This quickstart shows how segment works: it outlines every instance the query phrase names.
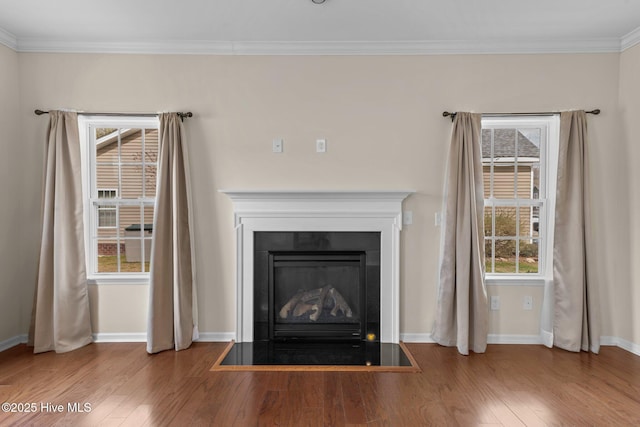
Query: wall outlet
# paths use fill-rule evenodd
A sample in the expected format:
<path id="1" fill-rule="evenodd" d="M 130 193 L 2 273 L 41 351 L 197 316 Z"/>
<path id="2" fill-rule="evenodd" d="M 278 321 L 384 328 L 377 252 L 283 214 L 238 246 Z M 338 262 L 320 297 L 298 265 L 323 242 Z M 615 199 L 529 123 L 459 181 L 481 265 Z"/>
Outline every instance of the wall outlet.
<path id="1" fill-rule="evenodd" d="M 403 211 L 402 218 L 403 225 L 411 225 L 412 223 L 412 211 Z"/>
<path id="2" fill-rule="evenodd" d="M 274 139 L 272 142 L 272 152 L 275 153 L 282 153 L 283 151 L 283 139 Z"/>
<path id="3" fill-rule="evenodd" d="M 325 139 L 317 139 L 316 142 L 316 152 L 319 153 L 325 153 L 327 148 Z"/>
<path id="4" fill-rule="evenodd" d="M 492 311 L 496 311 L 500 309 L 500 297 L 498 296 L 491 296 L 490 299 L 490 308 Z"/>
<path id="5" fill-rule="evenodd" d="M 533 300 L 532 296 L 525 296 L 523 299 L 523 309 L 526 310 L 532 310 L 533 308 Z"/>

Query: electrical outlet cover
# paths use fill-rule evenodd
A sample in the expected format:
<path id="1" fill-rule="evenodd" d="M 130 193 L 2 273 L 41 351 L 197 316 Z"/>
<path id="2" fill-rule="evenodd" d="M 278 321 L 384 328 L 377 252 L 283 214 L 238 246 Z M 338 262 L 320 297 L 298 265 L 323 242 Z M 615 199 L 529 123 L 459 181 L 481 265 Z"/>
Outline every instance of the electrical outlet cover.
<path id="1" fill-rule="evenodd" d="M 402 217 L 403 225 L 411 225 L 413 220 L 412 213 L 412 211 L 404 211 Z"/>

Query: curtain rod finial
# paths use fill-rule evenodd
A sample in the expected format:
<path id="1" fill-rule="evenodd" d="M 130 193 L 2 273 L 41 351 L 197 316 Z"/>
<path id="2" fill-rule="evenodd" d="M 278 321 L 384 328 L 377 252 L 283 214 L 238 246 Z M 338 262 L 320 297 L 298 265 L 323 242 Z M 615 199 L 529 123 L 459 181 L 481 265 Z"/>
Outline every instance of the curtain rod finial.
<path id="1" fill-rule="evenodd" d="M 181 120 L 182 121 L 184 121 L 185 118 L 189 118 L 193 117 L 193 113 L 191 112 L 179 112 L 177 113 Z"/>
<path id="2" fill-rule="evenodd" d="M 455 112 L 452 113 L 447 111 L 444 111 L 442 114 L 443 117 L 451 117 L 451 121 L 453 121 L 457 113 Z"/>
<path id="3" fill-rule="evenodd" d="M 37 109 L 33 112 L 37 115 L 39 115 L 48 114 L 48 111 L 44 111 L 39 109 Z"/>

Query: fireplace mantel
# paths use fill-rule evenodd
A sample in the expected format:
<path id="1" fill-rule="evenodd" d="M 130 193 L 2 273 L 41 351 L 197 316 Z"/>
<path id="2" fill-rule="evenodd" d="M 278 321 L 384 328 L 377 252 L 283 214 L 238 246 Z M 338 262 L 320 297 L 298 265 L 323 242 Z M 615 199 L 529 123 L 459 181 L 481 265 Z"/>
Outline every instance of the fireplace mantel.
<path id="1" fill-rule="evenodd" d="M 263 231 L 368 231 L 381 232 L 381 263 L 380 267 L 381 281 L 381 321 L 380 342 L 399 343 L 399 301 L 400 233 L 402 226 L 402 201 L 415 191 L 409 190 L 395 191 L 391 190 L 375 191 L 288 191 L 257 190 L 219 190 L 233 200 L 237 245 L 236 274 L 237 294 L 236 311 L 237 317 L 236 342 L 253 342 L 253 316 L 254 232 Z"/>

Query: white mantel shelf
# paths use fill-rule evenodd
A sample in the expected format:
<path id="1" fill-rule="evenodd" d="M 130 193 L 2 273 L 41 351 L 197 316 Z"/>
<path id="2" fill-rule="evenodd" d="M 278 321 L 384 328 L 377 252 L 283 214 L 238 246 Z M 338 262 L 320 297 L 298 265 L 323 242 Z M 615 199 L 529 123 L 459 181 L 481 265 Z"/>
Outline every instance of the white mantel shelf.
<path id="1" fill-rule="evenodd" d="M 414 190 L 304 190 L 218 190 L 222 193 L 227 194 L 230 198 L 234 199 L 295 199 L 299 198 L 320 199 L 354 199 L 403 199 L 416 191 Z"/>
<path id="2" fill-rule="evenodd" d="M 381 319 L 380 340 L 384 342 L 399 343 L 399 279 L 400 231 L 402 227 L 402 201 L 416 191 L 410 190 L 350 191 L 314 190 L 310 191 L 288 190 L 219 190 L 233 200 L 237 243 L 237 317 L 236 342 L 253 342 L 253 317 L 254 233 L 262 231 L 289 231 L 293 232 L 324 231 L 366 231 L 379 232 L 381 236 Z"/>

